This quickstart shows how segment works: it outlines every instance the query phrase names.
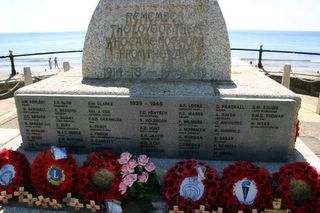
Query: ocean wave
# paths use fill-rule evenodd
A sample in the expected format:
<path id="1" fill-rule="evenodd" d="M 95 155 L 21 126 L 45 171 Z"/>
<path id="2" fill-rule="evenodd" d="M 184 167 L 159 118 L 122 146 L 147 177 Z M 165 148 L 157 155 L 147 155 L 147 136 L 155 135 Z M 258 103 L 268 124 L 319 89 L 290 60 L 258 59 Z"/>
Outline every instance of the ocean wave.
<path id="1" fill-rule="evenodd" d="M 18 62 L 24 62 L 37 63 L 42 62 L 46 62 L 49 60 L 46 58 L 15 58 L 15 61 Z"/>
<path id="2" fill-rule="evenodd" d="M 262 61 L 269 61 L 284 62 L 305 62 L 314 63 L 310 60 L 302 59 L 262 59 Z M 256 58 L 242 58 L 239 60 L 248 61 L 255 61 L 258 59 Z M 317 61 L 319 62 L 315 62 L 318 63 L 320 62 L 320 61 Z"/>
<path id="3" fill-rule="evenodd" d="M 49 57 L 47 58 L 15 58 L 15 62 L 21 62 L 36 63 L 40 63 L 40 62 L 44 63 L 44 62 L 48 63 Z M 58 62 L 73 60 L 77 61 L 81 61 L 81 58 L 79 57 L 60 57 L 62 58 L 57 58 Z M 54 62 L 54 58 L 51 57 L 53 64 Z"/>

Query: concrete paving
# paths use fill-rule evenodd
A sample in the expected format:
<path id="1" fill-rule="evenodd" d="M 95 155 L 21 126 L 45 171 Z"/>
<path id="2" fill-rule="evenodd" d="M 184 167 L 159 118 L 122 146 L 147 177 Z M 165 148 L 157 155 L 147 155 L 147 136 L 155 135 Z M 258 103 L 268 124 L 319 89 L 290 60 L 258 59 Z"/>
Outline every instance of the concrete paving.
<path id="1" fill-rule="evenodd" d="M 18 81 L 24 81 L 24 74 L 22 73 L 16 73 L 18 74 L 10 78 L 10 74 L 1 74 L 0 77 L 0 84 L 7 83 L 11 81 L 17 82 Z M 40 72 L 34 71 L 32 69 L 32 77 L 37 78 L 38 78 L 42 79 L 47 78 L 56 74 L 64 70 L 60 69 L 53 69 L 55 70 L 45 71 Z"/>
<path id="2" fill-rule="evenodd" d="M 300 126 L 300 137 L 303 142 L 319 157 L 320 157 L 320 115 L 316 114 L 316 109 L 318 101 L 318 99 L 319 98 L 305 95 L 300 95 L 302 99 L 302 104 L 301 108 L 299 112 L 299 119 L 301 123 Z"/>
<path id="3" fill-rule="evenodd" d="M 14 98 L 7 98 L 9 99 L 0 100 L 0 128 L 4 128 L 17 129 L 19 128 L 18 124 L 17 113 L 16 109 L 15 104 Z"/>

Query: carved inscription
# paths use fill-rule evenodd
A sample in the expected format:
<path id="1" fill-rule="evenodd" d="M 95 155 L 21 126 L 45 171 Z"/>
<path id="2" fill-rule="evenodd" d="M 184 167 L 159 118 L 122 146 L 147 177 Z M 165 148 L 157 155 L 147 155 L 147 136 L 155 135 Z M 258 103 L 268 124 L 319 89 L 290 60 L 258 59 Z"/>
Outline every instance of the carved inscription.
<path id="1" fill-rule="evenodd" d="M 194 156 L 199 156 L 202 143 L 205 140 L 204 133 L 206 133 L 206 124 L 204 119 L 206 116 L 205 110 L 206 106 L 201 103 L 180 103 L 179 106 L 179 117 L 178 122 L 179 134 L 178 138 L 179 146 L 179 156 L 183 157 Z"/>
<path id="2" fill-rule="evenodd" d="M 243 121 L 241 115 L 245 113 L 246 107 L 245 105 L 235 104 L 232 103 L 228 104 L 224 104 L 220 103 L 215 106 L 214 125 L 214 141 L 213 148 L 214 146 L 213 158 L 221 158 L 231 156 L 237 148 L 237 144 L 235 142 L 242 132 L 241 131 L 243 125 Z"/>
<path id="3" fill-rule="evenodd" d="M 206 68 L 200 63 L 200 59 L 205 55 L 204 47 L 205 43 L 205 37 L 208 26 L 202 15 L 209 9 L 207 3 L 201 3 L 197 4 L 182 4 L 177 7 L 172 4 L 172 8 L 159 5 L 144 5 L 146 9 L 140 10 L 131 9 L 132 12 L 124 12 L 120 22 L 109 25 L 108 35 L 106 39 L 106 59 L 108 62 L 104 74 L 104 79 L 140 78 L 144 75 L 148 75 L 157 79 L 178 79 L 187 77 L 194 79 L 204 79 L 206 76 Z M 159 68 L 153 71 L 154 66 Z"/>
<path id="4" fill-rule="evenodd" d="M 55 118 L 55 122 L 57 131 L 57 141 L 59 146 L 66 147 L 84 147 L 84 141 L 83 134 L 81 131 L 79 123 L 75 121 L 78 119 L 77 109 L 78 110 L 73 101 L 65 100 L 55 100 L 53 102 Z"/>
<path id="5" fill-rule="evenodd" d="M 252 108 L 251 113 L 252 111 L 251 118 L 251 124 L 250 128 L 255 129 L 279 129 L 279 125 L 278 127 L 276 120 L 283 119 L 285 115 L 283 113 L 279 113 L 279 106 L 273 105 L 268 106 L 264 105 L 253 105 Z"/>
<path id="6" fill-rule="evenodd" d="M 132 100 L 130 102 L 130 106 L 135 108 L 138 112 L 139 122 L 140 144 L 140 148 L 139 148 L 142 153 L 151 153 L 160 155 L 165 152 L 164 144 L 164 140 L 167 133 L 162 129 L 168 122 L 168 112 L 164 108 L 163 110 L 164 104 L 162 101 L 152 101 Z"/>
<path id="7" fill-rule="evenodd" d="M 114 129 L 120 125 L 116 125 L 123 123 L 123 119 L 113 115 L 114 105 L 113 101 L 98 101 L 92 100 L 88 102 L 88 116 L 90 136 L 90 143 L 94 150 L 104 150 L 102 149 L 112 150 L 115 142 L 118 138 L 114 134 Z"/>
<path id="8" fill-rule="evenodd" d="M 289 141 L 291 136 L 283 133 L 293 130 L 294 125 L 283 125 L 283 121 L 292 119 L 287 113 L 288 106 L 272 101 L 248 101 L 211 99 L 207 100 L 188 100 L 123 98 L 105 98 L 84 97 L 80 99 L 66 98 L 59 100 L 49 100 L 45 98 L 26 99 L 19 102 L 21 111 L 19 115 L 23 125 L 22 134 L 25 143 L 27 143 L 29 148 L 36 149 L 46 148 L 54 144 L 67 147 L 73 150 L 81 148 L 88 150 L 111 150 L 117 153 L 127 151 L 150 154 L 150 156 L 163 157 L 222 159 L 232 159 L 235 155 L 245 159 L 247 153 L 253 153 L 260 152 L 261 147 L 268 149 L 278 146 L 277 150 L 282 149 L 285 153 L 288 149 L 288 145 L 278 144 L 269 145 L 269 139 L 265 135 L 271 135 L 281 141 Z M 290 107 L 294 108 L 293 103 Z"/>
<path id="9" fill-rule="evenodd" d="M 22 121 L 24 126 L 26 143 L 28 144 L 28 148 L 33 149 L 33 148 L 44 147 L 48 147 L 48 145 L 44 142 L 47 138 L 48 132 L 49 134 L 50 124 L 48 114 L 48 110 L 47 108 L 46 101 L 39 99 L 36 99 L 32 100 L 22 100 Z"/>

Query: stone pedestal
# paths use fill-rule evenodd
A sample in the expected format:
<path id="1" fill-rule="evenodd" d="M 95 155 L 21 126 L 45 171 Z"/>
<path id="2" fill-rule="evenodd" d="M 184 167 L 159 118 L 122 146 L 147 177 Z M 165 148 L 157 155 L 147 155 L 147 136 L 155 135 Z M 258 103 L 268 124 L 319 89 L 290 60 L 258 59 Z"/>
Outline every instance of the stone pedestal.
<path id="1" fill-rule="evenodd" d="M 231 82 L 194 81 L 190 82 L 179 81 L 169 82 L 147 81 L 136 82 L 124 81 L 109 81 L 105 82 L 94 80 L 82 81 L 81 71 L 71 71 L 19 90 L 16 94 L 16 99 L 21 133 L 24 143 L 24 148 L 32 150 L 42 150 L 54 145 L 65 146 L 72 152 L 86 152 L 106 149 L 119 153 L 123 151 L 129 151 L 135 153 L 145 153 L 154 157 L 229 160 L 284 161 L 293 150 L 294 145 L 295 125 L 300 104 L 300 97 L 263 75 L 249 67 L 244 69 L 234 68 Z"/>
<path id="2" fill-rule="evenodd" d="M 159 81 L 176 80 L 221 80 L 226 81 L 230 80 L 230 48 L 226 25 L 217 0 L 172 0 L 168 1 L 148 0 L 131 1 L 123 0 L 112 1 L 108 0 L 101 0 L 94 13 L 88 29 L 83 52 L 83 79 L 122 80 L 155 80 Z"/>

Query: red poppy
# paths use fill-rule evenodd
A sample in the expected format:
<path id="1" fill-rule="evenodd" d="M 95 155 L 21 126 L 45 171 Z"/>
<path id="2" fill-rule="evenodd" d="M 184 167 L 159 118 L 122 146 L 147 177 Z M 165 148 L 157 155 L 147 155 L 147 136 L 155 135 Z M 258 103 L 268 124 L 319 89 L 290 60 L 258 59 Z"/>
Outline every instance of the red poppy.
<path id="1" fill-rule="evenodd" d="M 119 185 L 122 179 L 120 173 L 121 165 L 118 163 L 117 158 L 114 154 L 112 154 L 107 151 L 97 153 L 93 152 L 89 155 L 88 160 L 83 166 L 79 168 L 79 178 L 78 191 L 80 196 L 87 202 L 91 200 L 95 200 L 97 202 L 102 203 L 106 200 L 112 199 L 121 201 L 124 199 L 124 195 L 121 194 L 119 190 Z M 108 178 L 111 181 L 107 181 Z"/>
<path id="2" fill-rule="evenodd" d="M 319 188 L 319 176 L 317 170 L 306 162 L 298 162 L 294 163 L 288 164 L 280 168 L 279 175 L 276 180 L 278 184 L 278 189 L 281 199 L 282 197 L 284 207 L 290 209 L 294 212 L 308 212 L 310 213 L 317 212 L 317 201 L 319 197 L 320 193 Z"/>
<path id="3" fill-rule="evenodd" d="M 178 163 L 172 168 L 168 172 L 164 180 L 163 189 L 163 196 L 167 201 L 171 209 L 175 206 L 179 206 L 181 208 L 186 212 L 193 212 L 193 210 L 199 208 L 200 205 L 204 205 L 208 211 L 214 210 L 212 209 L 218 206 L 218 199 L 220 196 L 221 188 L 221 184 L 218 178 L 218 174 L 216 170 L 210 167 L 205 163 L 197 161 L 190 160 L 186 160 Z M 199 171 L 195 168 L 199 167 L 199 166 L 203 168 L 204 174 L 204 180 L 200 181 L 198 179 Z"/>
<path id="4" fill-rule="evenodd" d="M 5 149 L 4 149 L 0 151 L 0 191 L 7 191 L 7 193 L 11 194 L 15 191 L 19 191 L 19 187 L 25 187 L 29 183 L 30 177 L 30 165 L 25 155 L 19 152 Z"/>
<path id="5" fill-rule="evenodd" d="M 248 162 L 242 162 L 240 161 L 235 163 L 224 169 L 223 174 L 223 202 L 225 209 L 229 212 L 238 212 L 238 210 L 249 211 L 252 209 L 256 209 L 263 210 L 264 208 L 268 208 L 272 206 L 272 197 L 273 193 L 272 184 L 272 179 L 269 173 L 266 169 L 259 167 Z"/>
<path id="6" fill-rule="evenodd" d="M 68 154 L 67 159 L 55 160 L 50 149 L 44 152 L 37 155 L 32 165 L 31 170 L 31 180 L 36 192 L 41 195 L 55 199 L 60 199 L 66 196 L 68 192 L 73 192 L 76 180 L 77 180 L 77 167 L 76 162 L 72 156 Z"/>

